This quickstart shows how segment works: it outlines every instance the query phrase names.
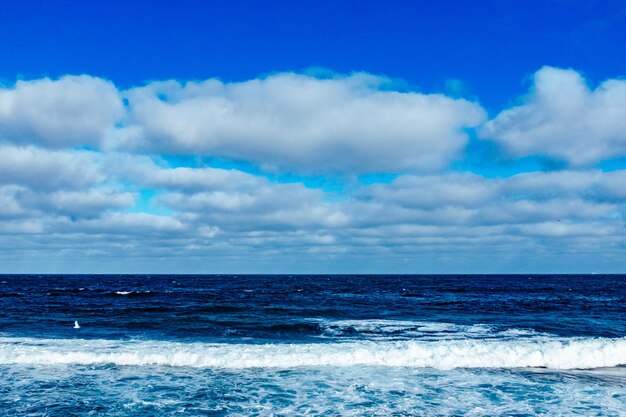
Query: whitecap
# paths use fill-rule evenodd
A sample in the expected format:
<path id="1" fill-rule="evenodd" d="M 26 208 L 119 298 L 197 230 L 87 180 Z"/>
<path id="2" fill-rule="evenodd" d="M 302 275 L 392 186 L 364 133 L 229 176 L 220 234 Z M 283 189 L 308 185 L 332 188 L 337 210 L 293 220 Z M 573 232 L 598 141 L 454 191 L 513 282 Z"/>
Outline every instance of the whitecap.
<path id="1" fill-rule="evenodd" d="M 340 343 L 279 344 L 241 344 L 181 343 L 165 341 L 125 341 L 101 340 L 0 338 L 0 364 L 77 364 L 86 365 L 111 364 L 133 366 L 163 366 L 213 368 L 273 368 L 374 366 L 451 369 L 458 368 L 538 368 L 563 369 L 591 369 L 626 365 L 626 338 L 571 338 L 538 337 L 529 339 L 515 340 L 480 339 L 425 341 L 364 341 Z"/>

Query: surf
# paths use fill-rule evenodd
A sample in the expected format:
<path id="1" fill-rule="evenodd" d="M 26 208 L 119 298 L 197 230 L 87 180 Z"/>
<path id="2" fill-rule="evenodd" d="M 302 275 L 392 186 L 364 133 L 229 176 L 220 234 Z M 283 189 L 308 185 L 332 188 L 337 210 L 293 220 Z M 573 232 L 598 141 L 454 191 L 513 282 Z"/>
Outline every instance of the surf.
<path id="1" fill-rule="evenodd" d="M 510 340 L 477 339 L 428 341 L 367 341 L 336 343 L 270 343 L 266 344 L 224 343 L 186 343 L 151 340 L 118 341 L 108 340 L 13 338 L 0 338 L 0 364 L 59 365 L 101 365 L 110 364 L 122 366 L 156 366 L 241 369 L 248 368 L 273 368 L 375 366 L 449 369 L 462 368 L 546 368 L 560 370 L 626 366 L 626 338 L 569 338 L 563 339 L 542 337 L 534 339 Z"/>

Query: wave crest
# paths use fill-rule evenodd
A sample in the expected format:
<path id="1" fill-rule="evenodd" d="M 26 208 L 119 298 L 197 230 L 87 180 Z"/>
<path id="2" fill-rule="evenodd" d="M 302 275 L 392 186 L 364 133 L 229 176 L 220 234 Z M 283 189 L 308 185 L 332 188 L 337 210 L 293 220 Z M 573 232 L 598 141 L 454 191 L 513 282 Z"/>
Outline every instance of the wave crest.
<path id="1" fill-rule="evenodd" d="M 476 340 L 412 341 L 380 342 L 368 341 L 343 343 L 287 344 L 236 344 L 180 343 L 161 341 L 124 341 L 56 339 L 2 338 L 0 342 L 0 364 L 40 364 L 44 365 L 73 364 L 85 365 L 112 364 L 124 366 L 176 366 L 210 368 L 283 368 L 329 366 L 360 366 L 423 367 L 444 369 L 463 368 L 508 368 L 541 367 L 556 369 L 586 369 L 621 366 L 626 365 L 626 338 L 613 339 L 603 338 L 576 338 L 566 339 L 544 338 L 517 340 Z"/>

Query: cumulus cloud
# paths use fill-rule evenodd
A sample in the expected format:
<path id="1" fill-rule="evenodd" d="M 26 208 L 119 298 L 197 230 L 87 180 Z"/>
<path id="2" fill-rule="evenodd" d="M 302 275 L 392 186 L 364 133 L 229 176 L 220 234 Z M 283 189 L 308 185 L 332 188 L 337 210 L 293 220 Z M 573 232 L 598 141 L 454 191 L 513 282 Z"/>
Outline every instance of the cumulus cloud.
<path id="1" fill-rule="evenodd" d="M 501 142 L 516 155 L 543 153 L 568 160 L 574 167 L 552 172 L 526 172 L 508 177 L 487 177 L 471 172 L 453 172 L 443 168 L 463 150 L 467 139 L 465 129 L 483 122 L 484 113 L 478 104 L 444 96 L 394 90 L 385 79 L 365 74 L 320 79 L 288 72 L 241 83 L 225 83 L 215 80 L 188 83 L 160 82 L 121 92 L 106 81 L 84 76 L 25 82 L 0 92 L 0 266 L 23 259 L 145 259 L 151 269 L 155 259 L 197 263 L 203 271 L 222 262 L 231 262 L 231 272 L 245 265 L 292 263 L 289 272 L 308 262 L 311 271 L 326 261 L 362 270 L 371 262 L 391 268 L 415 259 L 403 272 L 420 272 L 420 262 L 445 266 L 463 259 L 481 269 L 485 259 L 496 261 L 518 256 L 518 271 L 529 254 L 558 259 L 619 259 L 626 247 L 624 218 L 626 214 L 626 169 L 606 172 L 583 165 L 622 153 L 616 133 L 622 118 L 621 81 L 607 81 L 592 91 L 575 71 L 544 68 L 535 75 L 536 85 L 522 105 L 505 111 L 481 127 L 481 134 Z M 226 166 L 248 166 L 221 162 L 221 168 L 213 166 L 213 156 L 244 160 L 258 166 L 248 172 Z M 357 174 L 379 171 L 399 173 L 391 182 L 373 174 L 374 183 L 361 182 Z M 337 188 L 316 185 L 330 179 L 323 172 L 333 172 Z M 199 158 L 171 158 L 160 153 L 197 154 Z M 301 175 L 268 174 L 269 169 L 297 172 Z M 573 143 L 591 150 L 567 153 Z M 79 120 L 61 115 L 81 115 L 76 108 L 86 111 Z M 69 90 L 66 102 L 62 100 L 64 87 Z M 120 96 L 129 101 L 122 107 Z"/>
<path id="2" fill-rule="evenodd" d="M 324 194 L 321 190 L 309 189 L 300 184 L 277 184 L 264 181 L 262 185 L 255 187 L 244 187 L 235 190 L 227 186 L 223 190 L 204 191 L 189 193 L 174 192 L 162 195 L 156 200 L 161 204 L 177 212 L 186 213 L 191 220 L 217 224 L 222 229 L 244 231 L 277 230 L 291 229 L 296 230 L 312 230 L 312 228 L 334 228 L 349 225 L 349 216 L 342 209 L 341 205 L 323 202 Z"/>
<path id="3" fill-rule="evenodd" d="M 614 184 L 626 179 L 626 171 L 616 171 L 609 173 L 593 170 L 579 171 L 565 171 L 550 173 L 541 172 L 525 173 L 506 178 L 488 178 L 469 173 L 457 173 L 432 176 L 401 176 L 389 184 L 375 184 L 360 191 L 362 205 L 359 211 L 365 213 L 369 204 L 375 210 L 385 212 L 392 223 L 397 222 L 436 224 L 464 224 L 474 226 L 498 224 L 505 225 L 551 221 L 560 222 L 594 221 L 619 217 L 624 210 L 625 194 Z"/>
<path id="4" fill-rule="evenodd" d="M 539 155 L 547 155 L 564 160 L 575 166 L 589 165 L 604 159 L 626 156 L 626 80 L 616 79 L 607 80 L 594 89 L 590 88 L 588 84 L 581 74 L 573 70 L 544 67 L 535 74 L 533 88 L 520 105 L 503 111 L 483 126 L 480 130 L 480 136 L 500 142 L 514 156 Z"/>
<path id="5" fill-rule="evenodd" d="M 9 252 L 33 250 L 37 247 L 118 257 L 203 258 L 237 259 L 278 260 L 288 256 L 298 259 L 356 259 L 364 256 L 387 257 L 443 256 L 447 254 L 473 254 L 480 256 L 508 253 L 572 253 L 599 256 L 603 253 L 619 253 L 621 245 L 625 245 L 623 216 L 626 197 L 615 184 L 626 175 L 626 170 L 607 173 L 587 170 L 552 173 L 526 173 L 507 178 L 488 178 L 469 173 L 401 176 L 389 183 L 362 185 L 343 198 L 334 198 L 333 193 L 308 188 L 299 183 L 285 184 L 262 178 L 232 184 L 227 179 L 251 175 L 234 170 L 217 171 L 225 182 L 213 181 L 212 171 L 205 168 L 170 168 L 147 163 L 139 172 L 126 172 L 138 188 L 149 185 L 157 192 L 151 203 L 163 209 L 163 214 L 126 211 L 137 198 L 131 193 L 85 186 L 83 190 L 56 190 L 34 193 L 22 186 L 10 185 L 0 187 L 0 201 L 7 205 L 0 215 L 0 240 Z M 205 187 L 197 181 L 206 175 L 210 178 Z M 3 236 L 13 239 L 14 245 L 7 246 Z"/>
<path id="6" fill-rule="evenodd" d="M 21 191 L 21 187 L 15 186 L 0 186 L 0 218 L 7 217 L 16 217 L 22 214 L 23 212 L 22 208 L 18 202 L 16 196 Z"/>
<path id="7" fill-rule="evenodd" d="M 0 140 L 21 144 L 37 144 L 49 147 L 86 146 L 100 146 L 124 114 L 124 109 L 119 92 L 112 83 L 95 77 L 83 75 L 79 76 L 66 76 L 54 81 L 47 78 L 30 81 L 17 81 L 13 87 L 7 88 L 0 87 Z"/>
<path id="8" fill-rule="evenodd" d="M 419 176 L 409 175 L 399 177 L 390 184 L 379 184 L 373 185 L 362 191 L 361 195 L 369 200 L 393 202 L 406 207 L 435 209 L 450 205 L 465 206 L 477 206 L 495 197 L 498 191 L 498 181 L 489 181 L 483 177 L 470 173 L 457 173 L 453 174 Z"/>
<path id="9" fill-rule="evenodd" d="M 141 236 L 146 234 L 179 232 L 185 229 L 185 225 L 176 219 L 168 216 L 164 216 L 145 213 L 122 213 L 119 212 L 107 214 L 98 219 L 90 219 L 79 222 L 72 226 L 76 231 L 85 232 L 109 234 L 113 233 L 117 234 Z"/>
<path id="10" fill-rule="evenodd" d="M 175 190 L 189 192 L 215 189 L 219 190 L 224 189 L 253 188 L 263 185 L 265 182 L 264 178 L 233 169 L 228 169 L 208 167 L 196 168 L 185 167 L 167 168 L 160 167 L 151 158 L 114 154 L 105 158 L 104 164 L 105 168 L 111 175 L 127 179 L 147 187 L 169 190 Z"/>
<path id="11" fill-rule="evenodd" d="M 234 83 L 225 83 L 215 80 L 182 84 L 173 81 L 153 83 L 141 88 L 132 89 L 126 92 L 129 102 L 129 124 L 120 137 L 127 145 L 154 151 L 221 156 L 289 170 L 315 172 L 360 172 L 409 170 L 430 171 L 443 168 L 464 149 L 467 139 L 463 129 L 476 126 L 485 119 L 484 111 L 478 104 L 441 95 L 385 90 L 385 79 L 367 74 L 359 74 L 323 79 L 292 73 L 281 73 L 266 78 Z"/>
<path id="12" fill-rule="evenodd" d="M 132 193 L 115 190 L 99 189 L 89 189 L 81 191 L 57 191 L 50 193 L 23 193 L 20 198 L 22 204 L 29 208 L 75 217 L 95 217 L 108 210 L 116 210 L 132 207 L 136 200 L 136 196 Z"/>
<path id="13" fill-rule="evenodd" d="M 34 189 L 76 188 L 95 183 L 104 179 L 103 173 L 99 170 L 98 165 L 99 154 L 94 152 L 74 151 L 52 151 L 31 146 L 23 147 L 8 145 L 0 145 L 0 156 L 2 160 L 0 164 L 0 184 L 9 184 L 24 185 Z"/>
<path id="14" fill-rule="evenodd" d="M 135 201 L 135 196 L 131 193 L 105 189 L 67 190 L 57 190 L 50 192 L 35 191 L 26 187 L 16 186 L 0 186 L 0 217 L 16 217 L 46 218 L 50 219 L 65 216 L 73 218 L 95 218 L 110 210 L 117 210 L 131 207 Z"/>

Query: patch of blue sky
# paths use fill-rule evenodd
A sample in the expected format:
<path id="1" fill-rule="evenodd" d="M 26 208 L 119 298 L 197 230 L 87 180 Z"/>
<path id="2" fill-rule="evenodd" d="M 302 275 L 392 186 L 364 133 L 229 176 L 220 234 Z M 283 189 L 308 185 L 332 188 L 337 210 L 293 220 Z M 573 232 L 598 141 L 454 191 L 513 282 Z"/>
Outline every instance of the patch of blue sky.
<path id="1" fill-rule="evenodd" d="M 477 174 L 486 178 L 508 178 L 519 174 L 533 172 L 547 172 L 565 169 L 567 165 L 560 161 L 541 155 L 530 156 L 517 159 L 510 159 L 505 157 L 496 159 L 485 160 L 475 155 L 468 155 L 462 160 L 454 162 L 451 166 L 451 170 L 455 172 L 469 172 Z"/>
<path id="2" fill-rule="evenodd" d="M 75 146 L 73 150 L 76 152 L 99 152 L 99 148 L 95 146 L 91 145 L 82 145 L 78 146 Z"/>
<path id="3" fill-rule="evenodd" d="M 203 168 L 208 166 L 204 158 L 196 155 L 172 155 L 162 154 L 154 157 L 153 159 L 156 164 L 162 167 L 167 168 Z"/>
<path id="4" fill-rule="evenodd" d="M 567 167 L 566 163 L 544 155 L 535 155 L 523 157 L 514 157 L 509 155 L 498 145 L 490 141 L 478 139 L 473 132 L 469 131 L 470 139 L 462 158 L 453 162 L 450 167 L 450 170 L 456 172 L 471 172 L 487 178 L 505 178 L 527 172 L 545 172 L 565 169 Z"/>
<path id="5" fill-rule="evenodd" d="M 604 172 L 608 172 L 622 170 L 626 170 L 626 156 L 621 158 L 611 159 L 602 161 L 598 163 L 597 168 Z"/>
<path id="6" fill-rule="evenodd" d="M 123 181 L 118 179 L 118 180 L 109 181 L 107 184 L 111 187 L 122 191 L 132 193 L 138 196 L 133 205 L 125 210 L 130 213 L 144 213 L 156 215 L 171 215 L 173 212 L 169 209 L 156 203 L 155 198 L 164 193 L 165 192 L 157 189 L 145 188 L 140 187 L 129 181 Z"/>
<path id="7" fill-rule="evenodd" d="M 143 213 L 167 216 L 172 215 L 172 211 L 164 206 L 159 205 L 155 202 L 155 198 L 162 194 L 162 191 L 151 189 L 141 189 L 134 191 L 140 196 L 136 200 L 134 206 L 130 207 L 127 211 L 133 213 Z"/>

